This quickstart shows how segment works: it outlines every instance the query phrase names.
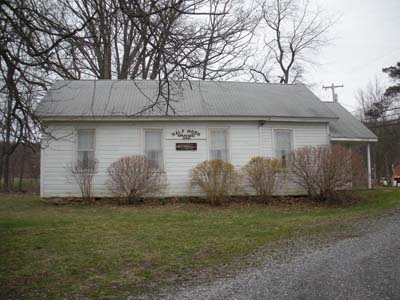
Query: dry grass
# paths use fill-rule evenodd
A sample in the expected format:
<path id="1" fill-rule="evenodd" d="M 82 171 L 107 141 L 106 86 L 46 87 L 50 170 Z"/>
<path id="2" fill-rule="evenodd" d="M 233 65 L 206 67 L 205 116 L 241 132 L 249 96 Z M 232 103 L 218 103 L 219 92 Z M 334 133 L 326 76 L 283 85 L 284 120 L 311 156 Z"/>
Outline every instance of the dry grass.
<path id="1" fill-rule="evenodd" d="M 96 206 L 74 205 L 53 206 L 40 201 L 38 197 L 22 195 L 0 195 L 0 299 L 43 299 L 75 299 L 78 295 L 86 299 L 126 299 L 127 295 L 140 291 L 152 284 L 161 285 L 164 280 L 209 266 L 225 263 L 253 251 L 258 247 L 271 241 L 328 230 L 345 220 L 367 216 L 392 208 L 400 206 L 400 191 L 392 189 L 362 192 L 364 200 L 348 208 L 291 206 L 281 207 L 254 205 L 237 205 L 214 208 L 205 205 L 185 204 L 158 206 Z"/>

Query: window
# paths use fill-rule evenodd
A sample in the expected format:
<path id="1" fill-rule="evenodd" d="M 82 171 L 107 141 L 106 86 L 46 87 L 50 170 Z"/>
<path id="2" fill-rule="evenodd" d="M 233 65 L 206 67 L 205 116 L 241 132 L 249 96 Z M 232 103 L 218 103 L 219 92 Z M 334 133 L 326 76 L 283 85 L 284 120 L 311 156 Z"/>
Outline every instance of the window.
<path id="1" fill-rule="evenodd" d="M 275 158 L 280 159 L 284 161 L 286 161 L 288 153 L 292 151 L 293 150 L 292 141 L 292 131 L 290 130 L 275 130 Z"/>
<path id="2" fill-rule="evenodd" d="M 226 162 L 228 162 L 229 153 L 228 150 L 228 130 L 226 129 L 210 129 L 210 160 L 222 160 Z"/>
<path id="3" fill-rule="evenodd" d="M 91 161 L 95 159 L 95 131 L 91 129 L 86 129 L 84 130 L 78 130 L 78 136 L 77 157 L 78 161 L 83 164 L 82 165 L 83 167 L 87 166 L 89 161 Z"/>
<path id="4" fill-rule="evenodd" d="M 160 169 L 163 169 L 163 161 L 162 138 L 162 130 L 154 129 L 146 129 L 144 132 L 144 152 L 146 159 L 147 159 L 154 162 Z"/>

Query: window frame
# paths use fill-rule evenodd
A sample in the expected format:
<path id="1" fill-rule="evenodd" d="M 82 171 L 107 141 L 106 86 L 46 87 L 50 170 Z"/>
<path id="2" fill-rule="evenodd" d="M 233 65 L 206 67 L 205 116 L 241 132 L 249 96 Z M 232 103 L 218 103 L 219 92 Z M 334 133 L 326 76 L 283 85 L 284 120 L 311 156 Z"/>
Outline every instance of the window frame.
<path id="1" fill-rule="evenodd" d="M 76 127 L 74 131 L 75 139 L 74 147 L 72 157 L 72 161 L 76 164 L 78 163 L 79 155 L 79 151 L 91 151 L 89 150 L 79 150 L 79 131 L 92 131 L 93 133 L 93 159 L 96 160 L 96 155 L 97 151 L 96 150 L 97 146 L 96 139 L 97 134 L 96 133 L 96 129 L 92 127 Z"/>
<path id="2" fill-rule="evenodd" d="M 227 161 L 225 162 L 229 163 L 232 161 L 231 156 L 231 141 L 230 137 L 231 137 L 230 127 L 209 127 L 207 131 L 207 149 L 207 159 L 210 160 L 211 160 L 211 148 L 212 130 L 226 130 L 227 136 Z"/>
<path id="3" fill-rule="evenodd" d="M 73 161 L 76 163 L 78 162 L 79 156 L 79 151 L 92 151 L 90 150 L 80 150 L 79 147 L 79 131 L 92 131 L 93 133 L 93 158 L 96 159 L 96 130 L 97 129 L 93 128 L 80 127 L 75 129 L 75 145 Z"/>
<path id="4" fill-rule="evenodd" d="M 276 159 L 282 160 L 282 158 L 276 156 L 277 144 L 276 146 L 277 141 L 276 134 L 280 132 L 286 132 L 290 133 L 290 137 L 291 147 L 290 152 L 294 150 L 295 149 L 294 142 L 294 130 L 291 128 L 273 128 L 272 133 L 273 133 L 272 138 L 273 143 L 272 152 L 273 150 L 272 157 L 274 157 Z M 286 160 L 287 162 L 287 159 Z"/>
<path id="5" fill-rule="evenodd" d="M 161 133 L 161 145 L 162 161 L 162 165 L 160 166 L 161 172 L 165 172 L 165 144 L 164 129 L 160 127 L 143 127 L 141 131 L 141 152 L 144 157 L 146 157 L 145 142 L 145 137 L 146 131 L 160 131 Z"/>

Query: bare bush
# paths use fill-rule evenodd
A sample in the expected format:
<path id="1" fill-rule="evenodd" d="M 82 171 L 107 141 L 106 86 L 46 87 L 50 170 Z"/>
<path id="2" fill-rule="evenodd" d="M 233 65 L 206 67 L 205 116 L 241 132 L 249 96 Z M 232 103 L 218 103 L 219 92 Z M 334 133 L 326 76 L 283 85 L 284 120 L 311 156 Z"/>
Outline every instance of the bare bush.
<path id="1" fill-rule="evenodd" d="M 353 183 L 360 182 L 362 177 L 365 173 L 361 159 L 356 153 L 352 153 L 351 149 L 338 145 L 330 145 L 328 146 L 323 146 L 307 147 L 293 151 L 289 156 L 290 169 L 294 176 L 292 179 L 306 190 L 310 198 L 320 201 L 339 201 L 338 193 L 341 191 L 351 191 L 354 187 Z"/>
<path id="2" fill-rule="evenodd" d="M 66 167 L 70 176 L 76 184 L 78 184 L 83 200 L 88 202 L 92 201 L 92 186 L 93 178 L 97 170 L 97 164 L 98 166 L 97 160 L 93 159 L 94 160 L 78 160 L 75 162 L 70 162 Z"/>
<path id="3" fill-rule="evenodd" d="M 162 192 L 166 186 L 166 182 L 164 174 L 153 162 L 148 160 L 143 156 L 127 156 L 119 159 L 111 164 L 108 169 L 109 180 L 107 182 L 109 190 L 117 195 L 125 197 L 129 203 L 137 201 L 144 195 Z"/>
<path id="4" fill-rule="evenodd" d="M 230 194 L 237 190 L 240 176 L 232 164 L 219 160 L 210 160 L 208 161 L 204 161 L 200 163 L 192 170 L 191 181 L 192 186 L 198 186 L 206 193 L 208 202 L 213 205 L 219 205 L 223 203 Z"/>
<path id="5" fill-rule="evenodd" d="M 254 157 L 243 167 L 243 171 L 250 185 L 254 190 L 258 196 L 260 196 L 264 199 L 268 199 L 278 190 L 285 178 L 286 172 L 282 161 L 265 157 Z"/>

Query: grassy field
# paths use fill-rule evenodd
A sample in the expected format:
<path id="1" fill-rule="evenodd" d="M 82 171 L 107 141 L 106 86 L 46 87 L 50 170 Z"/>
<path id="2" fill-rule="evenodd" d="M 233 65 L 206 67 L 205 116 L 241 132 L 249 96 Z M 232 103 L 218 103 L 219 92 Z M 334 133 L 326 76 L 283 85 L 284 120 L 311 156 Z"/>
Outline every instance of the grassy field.
<path id="1" fill-rule="evenodd" d="M 151 283 L 158 283 L 167 278 L 209 266 L 228 262 L 234 258 L 246 254 L 271 241 L 328 230 L 347 220 L 368 216 L 396 207 L 400 207 L 400 192 L 393 189 L 362 192 L 363 201 L 351 207 L 344 208 L 322 207 L 290 207 L 284 208 L 260 206 L 215 208 L 199 205 L 171 205 L 152 207 L 118 207 L 73 205 L 65 206 L 54 206 L 42 203 L 38 197 L 18 195 L 0 195 L 0 299 L 107 299 L 126 299 L 128 294 L 138 292 Z"/>

